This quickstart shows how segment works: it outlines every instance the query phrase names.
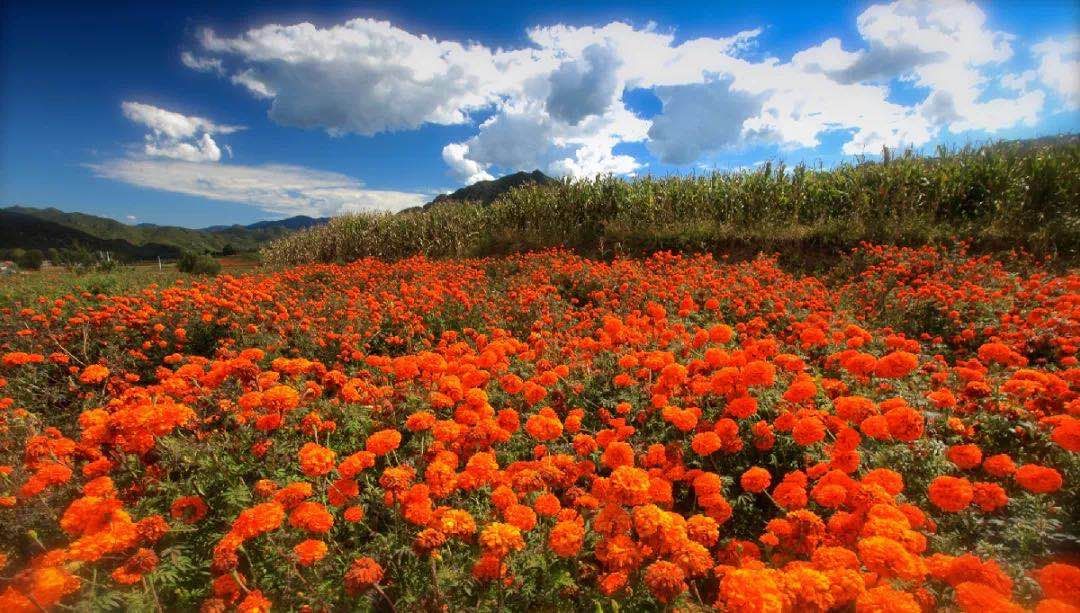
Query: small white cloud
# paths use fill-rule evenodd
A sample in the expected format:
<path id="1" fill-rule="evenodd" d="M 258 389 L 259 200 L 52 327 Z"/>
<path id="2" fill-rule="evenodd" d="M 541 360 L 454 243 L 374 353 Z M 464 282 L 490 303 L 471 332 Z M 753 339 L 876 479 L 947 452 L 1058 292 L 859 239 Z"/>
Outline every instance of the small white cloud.
<path id="1" fill-rule="evenodd" d="M 117 159 L 88 165 L 97 176 L 151 189 L 249 205 L 284 215 L 328 215 L 369 210 L 396 211 L 423 203 L 428 195 L 399 191 L 366 189 L 361 181 L 339 173 L 320 171 L 297 166 L 276 164 L 257 166 L 200 163 L 163 159 Z"/>
<path id="2" fill-rule="evenodd" d="M 181 63 L 187 67 L 200 72 L 214 73 L 220 75 L 224 74 L 225 70 L 222 60 L 215 58 L 197 56 L 188 51 L 181 52 Z"/>
<path id="3" fill-rule="evenodd" d="M 217 134 L 229 134 L 244 128 L 238 126 L 222 125 L 201 117 L 187 116 L 151 105 L 137 102 L 123 102 L 122 107 L 124 115 L 130 120 L 148 128 L 152 131 L 145 136 L 144 153 L 149 156 L 170 158 L 194 162 L 215 162 L 221 159 L 221 149 L 210 135 Z"/>

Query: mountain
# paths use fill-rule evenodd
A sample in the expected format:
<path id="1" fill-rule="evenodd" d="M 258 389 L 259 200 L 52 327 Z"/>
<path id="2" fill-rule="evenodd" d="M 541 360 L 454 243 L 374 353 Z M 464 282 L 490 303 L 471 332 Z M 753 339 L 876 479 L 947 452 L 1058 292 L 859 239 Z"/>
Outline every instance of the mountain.
<path id="1" fill-rule="evenodd" d="M 127 225 L 112 219 L 81 213 L 64 212 L 54 208 L 37 208 L 14 206 L 0 209 L 0 249 L 22 248 L 27 249 L 68 249 L 80 247 L 95 251 L 111 251 L 115 256 L 126 259 L 176 258 L 184 251 L 205 252 L 240 251 L 254 251 L 266 242 L 298 230 L 325 223 L 329 219 L 298 216 L 280 220 L 258 222 L 248 225 L 216 226 L 198 229 L 150 224 Z"/>
<path id="2" fill-rule="evenodd" d="M 492 180 L 480 181 L 459 189 L 449 194 L 440 194 L 435 199 L 421 207 L 411 207 L 400 212 L 404 213 L 425 210 L 433 206 L 443 205 L 452 202 L 476 202 L 486 205 L 490 204 L 499 196 L 512 189 L 529 183 L 544 184 L 558 181 L 535 169 L 532 173 L 522 171 Z"/>

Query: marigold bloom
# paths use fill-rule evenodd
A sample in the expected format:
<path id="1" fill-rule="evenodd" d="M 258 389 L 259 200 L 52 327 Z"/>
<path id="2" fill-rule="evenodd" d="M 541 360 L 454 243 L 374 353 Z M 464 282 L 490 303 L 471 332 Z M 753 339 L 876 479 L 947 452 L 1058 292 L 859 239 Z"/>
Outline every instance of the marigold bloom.
<path id="1" fill-rule="evenodd" d="M 290 512 L 289 519 L 290 525 L 314 534 L 324 534 L 330 530 L 334 522 L 333 517 L 321 503 L 306 501 L 299 504 Z"/>
<path id="2" fill-rule="evenodd" d="M 1044 597 L 1059 600 L 1076 607 L 1080 607 L 1080 567 L 1061 563 L 1051 563 L 1037 570 L 1032 573 L 1042 589 Z"/>
<path id="3" fill-rule="evenodd" d="M 646 569 L 644 580 L 653 596 L 662 603 L 667 603 L 687 589 L 684 572 L 679 566 L 667 561 L 658 561 L 649 565 Z"/>
<path id="4" fill-rule="evenodd" d="M 1017 469 L 1013 477 L 1019 485 L 1030 492 L 1042 494 L 1055 492 L 1061 488 L 1063 481 L 1061 474 L 1053 468 L 1034 464 L 1025 464 Z"/>
<path id="5" fill-rule="evenodd" d="M 376 561 L 369 557 L 356 558 L 350 566 L 344 577 L 344 581 L 347 592 L 353 596 L 361 594 L 380 582 L 384 573 L 383 569 Z"/>
<path id="6" fill-rule="evenodd" d="M 312 442 L 308 442 L 303 445 L 298 454 L 300 466 L 305 475 L 312 476 L 319 476 L 327 474 L 333 470 L 336 456 L 335 452 L 316 443 Z"/>
<path id="7" fill-rule="evenodd" d="M 553 527 L 549 535 L 548 544 L 552 551 L 557 555 L 561 557 L 572 557 L 577 555 L 583 545 L 584 539 L 584 529 L 578 522 L 572 521 L 559 521 Z"/>
<path id="8" fill-rule="evenodd" d="M 928 489 L 928 495 L 932 503 L 940 509 L 949 512 L 960 512 L 967 508 L 973 500 L 974 494 L 973 487 L 967 479 L 944 476 L 939 476 L 932 481 Z"/>
<path id="9" fill-rule="evenodd" d="M 514 551 L 518 551 L 524 548 L 525 544 L 522 538 L 520 529 L 510 524 L 495 522 L 484 528 L 480 535 L 480 543 L 486 552 L 497 557 L 502 558 Z"/>
<path id="10" fill-rule="evenodd" d="M 371 434 L 367 439 L 365 445 L 365 450 L 377 456 L 382 456 L 395 450 L 399 447 L 402 439 L 402 435 L 399 431 L 392 429 L 384 429 Z"/>
<path id="11" fill-rule="evenodd" d="M 170 513 L 173 518 L 181 520 L 188 524 L 195 524 L 205 517 L 208 511 L 208 507 L 199 496 L 192 495 L 178 498 L 173 502 L 170 508 Z"/>
<path id="12" fill-rule="evenodd" d="M 312 539 L 307 539 L 294 546 L 293 551 L 297 558 L 299 564 L 303 566 L 311 566 L 324 558 L 328 550 L 326 543 L 320 540 Z"/>
<path id="13" fill-rule="evenodd" d="M 610 482 L 613 493 L 622 504 L 629 506 L 634 506 L 647 503 L 649 499 L 650 482 L 647 473 L 643 470 L 628 466 L 620 466 L 613 471 L 610 478 Z"/>
<path id="14" fill-rule="evenodd" d="M 906 351 L 894 351 L 879 359 L 874 368 L 874 374 L 879 377 L 888 378 L 901 378 L 912 372 L 918 365 L 918 357 Z"/>
<path id="15" fill-rule="evenodd" d="M 954 445 L 949 448 L 947 452 L 948 459 L 960 468 L 966 470 L 977 467 L 982 461 L 982 450 L 976 445 L 970 443 L 965 445 Z"/>
<path id="16" fill-rule="evenodd" d="M 109 369 L 98 364 L 92 364 L 85 367 L 79 376 L 79 381 L 88 385 L 92 385 L 100 383 L 106 379 L 110 373 Z"/>
<path id="17" fill-rule="evenodd" d="M 990 611 L 1005 613 L 1024 613 L 1024 609 L 1014 603 L 1007 597 L 987 586 L 980 583 L 970 582 L 965 582 L 955 586 L 957 604 L 964 613 L 983 613 Z"/>
<path id="18" fill-rule="evenodd" d="M 766 469 L 759 467 L 752 467 L 744 472 L 740 477 L 740 484 L 743 489 L 749 492 L 755 493 L 759 493 L 768 488 L 771 482 L 771 475 Z"/>

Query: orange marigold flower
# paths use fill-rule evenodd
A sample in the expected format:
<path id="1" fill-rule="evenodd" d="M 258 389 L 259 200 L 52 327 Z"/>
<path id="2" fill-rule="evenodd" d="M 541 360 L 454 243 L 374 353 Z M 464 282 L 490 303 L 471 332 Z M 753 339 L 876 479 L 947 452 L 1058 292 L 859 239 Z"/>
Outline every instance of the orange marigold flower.
<path id="1" fill-rule="evenodd" d="M 519 551 L 525 547 L 520 529 L 513 525 L 505 523 L 495 522 L 486 527 L 480 534 L 480 543 L 485 552 L 500 558 L 504 557 L 513 551 Z"/>
<path id="2" fill-rule="evenodd" d="M 86 366 L 80 374 L 79 381 L 85 384 L 92 385 L 97 384 L 103 381 L 108 377 L 110 373 L 109 369 L 98 364 L 93 364 Z"/>
<path id="3" fill-rule="evenodd" d="M 551 408 L 543 408 L 537 413 L 530 416 L 526 423 L 525 429 L 528 434 L 539 441 L 545 442 L 557 439 L 563 433 L 563 425 Z"/>
<path id="4" fill-rule="evenodd" d="M 983 469 L 993 476 L 1001 478 L 1007 477 L 1013 475 L 1016 471 L 1016 466 L 1012 459 L 1006 454 L 998 454 L 986 458 L 983 464 Z"/>
<path id="5" fill-rule="evenodd" d="M 803 446 L 807 446 L 823 440 L 825 437 L 826 430 L 822 421 L 816 417 L 804 417 L 796 421 L 792 431 L 792 435 L 796 443 Z"/>
<path id="6" fill-rule="evenodd" d="M 170 515 L 174 518 L 182 521 L 188 524 L 195 524 L 205 517 L 208 511 L 208 507 L 199 496 L 194 495 L 177 498 L 170 507 Z"/>
<path id="7" fill-rule="evenodd" d="M 1017 469 L 1013 476 L 1017 483 L 1026 490 L 1037 494 L 1052 493 L 1060 489 L 1063 483 L 1063 479 L 1060 473 L 1052 468 L 1034 464 L 1025 464 Z"/>
<path id="8" fill-rule="evenodd" d="M 1052 441 L 1068 451 L 1075 452 L 1080 452 L 1080 420 L 1066 415 L 1062 415 L 1052 431 L 1051 436 Z"/>
<path id="9" fill-rule="evenodd" d="M 232 525 L 231 532 L 241 539 L 245 540 L 280 527 L 285 517 L 285 510 L 278 502 L 266 502 L 242 511 Z"/>
<path id="10" fill-rule="evenodd" d="M 316 534 L 326 534 L 333 525 L 334 521 L 333 517 L 321 503 L 309 501 L 305 501 L 297 505 L 290 514 L 289 523 L 294 527 Z"/>
<path id="11" fill-rule="evenodd" d="M 667 561 L 658 561 L 649 565 L 646 569 L 644 580 L 653 596 L 662 603 L 667 603 L 687 589 L 684 572 L 679 566 Z"/>
<path id="12" fill-rule="evenodd" d="M 634 449 L 628 443 L 620 441 L 612 441 L 605 449 L 601 457 L 601 461 L 604 466 L 613 469 L 620 466 L 633 466 L 635 459 Z"/>
<path id="13" fill-rule="evenodd" d="M 888 432 L 895 439 L 906 442 L 911 442 L 921 437 L 924 431 L 925 423 L 923 415 L 917 411 L 907 406 L 899 406 L 888 411 L 884 416 L 888 424 Z"/>
<path id="14" fill-rule="evenodd" d="M 328 550 L 326 543 L 320 540 L 312 539 L 307 539 L 294 546 L 293 551 L 297 558 L 299 564 L 303 566 L 311 566 L 324 558 Z"/>
<path id="15" fill-rule="evenodd" d="M 308 442 L 303 445 L 298 454 L 300 467 L 304 474 L 310 476 L 319 476 L 327 474 L 333 470 L 336 454 L 335 452 L 314 442 Z"/>
<path id="16" fill-rule="evenodd" d="M 992 512 L 1005 506 L 1008 502 L 1008 497 L 1004 489 L 996 483 L 980 482 L 973 483 L 973 497 L 974 503 L 986 512 Z"/>
<path id="17" fill-rule="evenodd" d="M 1061 563 L 1051 563 L 1037 570 L 1032 573 L 1042 589 L 1045 598 L 1056 599 L 1080 608 L 1080 567 Z"/>
<path id="18" fill-rule="evenodd" d="M 647 473 L 640 469 L 628 466 L 620 466 L 613 471 L 609 479 L 612 492 L 621 503 L 628 506 L 633 506 L 648 503 L 650 494 L 650 481 Z"/>
<path id="19" fill-rule="evenodd" d="M 971 582 L 965 582 L 955 586 L 957 606 L 965 613 L 985 613 L 989 611 L 1005 613 L 1024 613 L 1024 609 L 1014 603 L 1010 599 L 991 588 L 981 583 Z"/>
<path id="20" fill-rule="evenodd" d="M 363 593 L 382 580 L 384 572 L 382 567 L 373 559 L 368 556 L 355 559 L 344 576 L 346 591 L 353 596 Z"/>
<path id="21" fill-rule="evenodd" d="M 915 355 L 905 351 L 894 351 L 881 358 L 875 363 L 874 374 L 879 377 L 886 378 L 901 378 L 912 372 L 918 365 L 918 359 Z"/>
<path id="22" fill-rule="evenodd" d="M 584 529 L 577 521 L 558 521 L 550 532 L 548 542 L 549 546 L 554 553 L 561 557 L 572 557 L 577 555 L 583 545 L 584 539 Z"/>
<path id="23" fill-rule="evenodd" d="M 768 488 L 771 482 L 771 476 L 767 469 L 759 467 L 752 467 L 744 472 L 740 477 L 740 484 L 743 489 L 749 492 L 755 493 L 759 493 Z"/>
<path id="24" fill-rule="evenodd" d="M 371 434 L 367 439 L 365 445 L 365 450 L 377 456 L 382 456 L 395 450 L 399 447 L 402 439 L 402 435 L 399 431 L 392 429 L 384 429 Z"/>
<path id="25" fill-rule="evenodd" d="M 966 470 L 977 467 L 982 461 L 982 451 L 977 445 L 971 444 L 954 445 L 949 448 L 946 455 L 950 461 L 960 468 Z"/>
<path id="26" fill-rule="evenodd" d="M 885 584 L 865 591 L 857 597 L 855 609 L 856 613 L 922 613 L 922 608 L 912 594 L 895 589 L 891 585 Z"/>
<path id="27" fill-rule="evenodd" d="M 960 512 L 967 508 L 973 500 L 974 493 L 972 485 L 967 479 L 944 476 L 939 476 L 932 481 L 928 489 L 928 495 L 932 503 L 940 509 L 949 512 Z"/>
<path id="28" fill-rule="evenodd" d="M 763 613 L 784 611 L 791 608 L 790 598 L 781 590 L 779 581 L 780 575 L 778 571 L 770 569 L 740 568 L 725 572 L 720 582 L 717 608 L 730 611 L 750 611 Z"/>

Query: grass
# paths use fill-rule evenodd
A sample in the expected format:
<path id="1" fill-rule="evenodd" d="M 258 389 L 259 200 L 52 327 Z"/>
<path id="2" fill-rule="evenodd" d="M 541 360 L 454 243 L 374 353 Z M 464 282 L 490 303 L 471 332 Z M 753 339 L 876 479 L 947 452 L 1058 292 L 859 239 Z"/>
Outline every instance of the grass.
<path id="1" fill-rule="evenodd" d="M 40 300 L 53 300 L 68 295 L 92 294 L 123 295 L 135 293 L 151 285 L 166 287 L 193 276 L 177 271 L 175 263 L 165 264 L 160 270 L 156 263 L 141 263 L 132 265 L 122 265 L 107 271 L 93 271 L 77 273 L 60 266 L 47 267 L 37 271 L 24 271 L 14 275 L 0 276 L 0 310 L 21 308 L 35 304 Z M 253 271 L 259 266 L 258 261 L 248 257 L 237 256 L 218 258 L 222 265 L 222 274 L 235 275 Z"/>
<path id="2" fill-rule="evenodd" d="M 609 176 L 513 189 L 488 206 L 472 203 L 448 204 L 411 214 L 364 213 L 335 218 L 329 224 L 281 238 L 263 249 L 264 260 L 273 265 L 354 260 L 366 256 L 394 259 L 420 254 L 435 257 L 483 256 L 563 246 L 591 256 L 652 253 L 659 250 L 708 251 L 751 255 L 760 251 L 796 253 L 839 253 L 865 241 L 910 245 L 950 243 L 960 238 L 969 241 L 976 250 L 1007 251 L 1016 248 L 1073 261 L 1080 250 L 1080 137 L 1072 135 L 1049 139 L 996 143 L 978 147 L 941 148 L 932 156 L 886 154 L 881 162 L 850 162 L 828 170 L 768 163 L 753 171 L 658 178 L 649 176 L 628 180 Z"/>

